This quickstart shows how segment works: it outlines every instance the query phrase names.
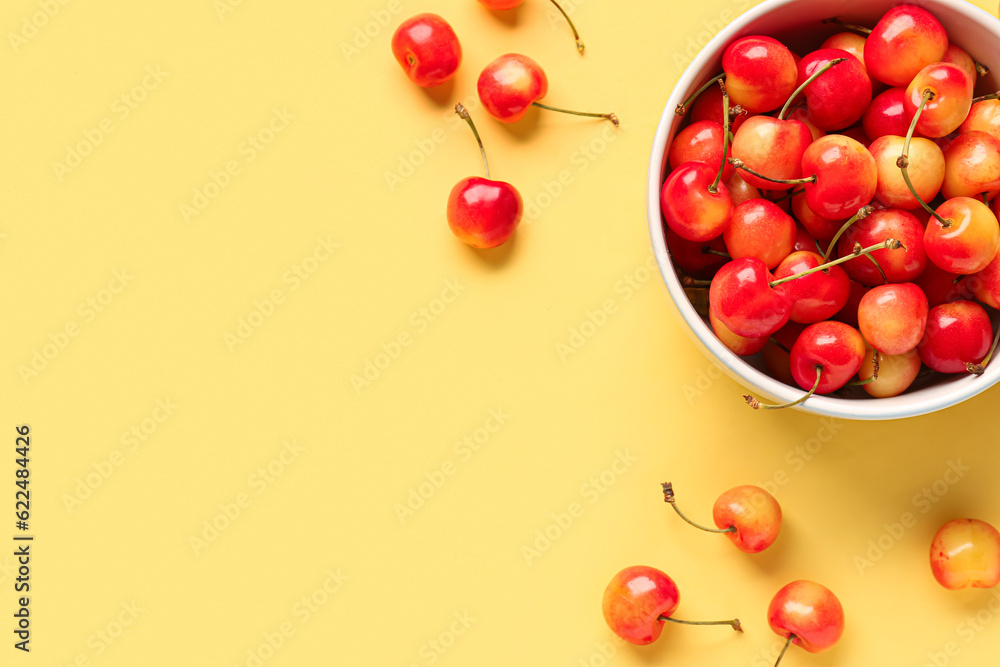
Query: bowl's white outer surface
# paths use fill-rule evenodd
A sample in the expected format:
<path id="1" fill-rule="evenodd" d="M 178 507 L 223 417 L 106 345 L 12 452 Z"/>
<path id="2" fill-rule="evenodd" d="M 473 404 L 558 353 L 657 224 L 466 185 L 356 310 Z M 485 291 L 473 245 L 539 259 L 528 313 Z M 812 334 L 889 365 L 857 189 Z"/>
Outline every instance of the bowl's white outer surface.
<path id="1" fill-rule="evenodd" d="M 667 102 L 655 134 L 649 167 L 647 190 L 647 209 L 649 229 L 655 256 L 668 291 L 690 337 L 707 356 L 717 359 L 719 367 L 731 377 L 760 396 L 781 402 L 791 401 L 801 397 L 802 391 L 776 380 L 730 351 L 718 340 L 708 323 L 700 317 L 686 296 L 670 259 L 662 226 L 659 196 L 665 175 L 667 149 L 682 121 L 674 112 L 674 108 L 710 77 L 721 71 L 721 57 L 727 45 L 739 37 L 754 34 L 773 35 L 794 47 L 804 36 L 832 34 L 838 30 L 820 23 L 823 18 L 834 16 L 865 25 L 874 25 L 887 9 L 903 3 L 891 0 L 766 0 L 735 19 L 710 40 L 682 74 Z M 1000 363 L 991 363 L 981 377 L 963 374 L 897 397 L 878 399 L 845 399 L 815 395 L 797 408 L 807 412 L 846 419 L 879 420 L 906 418 L 930 413 L 954 405 L 979 393 L 1000 381 Z M 1000 20 L 964 0 L 917 0 L 913 2 L 933 13 L 947 29 L 950 39 L 970 53 L 974 59 L 994 66 L 994 71 L 976 89 L 998 90 L 996 73 L 1000 71 Z M 818 43 L 813 38 L 803 44 Z"/>

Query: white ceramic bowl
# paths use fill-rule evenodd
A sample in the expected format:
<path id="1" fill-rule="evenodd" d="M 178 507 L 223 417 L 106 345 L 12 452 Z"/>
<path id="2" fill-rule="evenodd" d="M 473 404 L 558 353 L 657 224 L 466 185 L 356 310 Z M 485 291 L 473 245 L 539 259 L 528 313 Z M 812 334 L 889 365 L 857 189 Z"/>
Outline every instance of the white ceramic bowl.
<path id="1" fill-rule="evenodd" d="M 647 190 L 647 208 L 649 228 L 655 255 L 663 278 L 683 325 L 694 342 L 730 376 L 762 398 L 783 402 L 798 399 L 804 392 L 768 376 L 759 355 L 745 359 L 732 353 L 718 340 L 707 321 L 698 314 L 685 294 L 667 248 L 660 206 L 660 192 L 666 173 L 668 147 L 684 121 L 673 110 L 710 77 L 721 72 L 721 55 L 732 41 L 745 35 L 760 34 L 775 37 L 802 55 L 815 48 L 828 36 L 840 31 L 836 26 L 822 24 L 821 19 L 834 16 L 856 24 L 873 26 L 888 8 L 904 3 L 892 0 L 766 0 L 735 19 L 708 42 L 683 73 L 668 99 L 655 134 L 649 167 Z M 979 377 L 963 374 L 935 379 L 896 397 L 879 399 L 813 396 L 797 408 L 804 411 L 847 419 L 886 420 L 923 415 L 957 404 L 985 390 L 1000 381 L 1000 362 L 988 364 L 985 374 Z M 977 85 L 977 95 L 1000 90 L 1000 20 L 964 0 L 919 0 L 918 4 L 934 14 L 947 30 L 950 38 L 977 60 L 993 67 L 993 72 Z M 994 316 L 994 328 L 1000 323 Z"/>

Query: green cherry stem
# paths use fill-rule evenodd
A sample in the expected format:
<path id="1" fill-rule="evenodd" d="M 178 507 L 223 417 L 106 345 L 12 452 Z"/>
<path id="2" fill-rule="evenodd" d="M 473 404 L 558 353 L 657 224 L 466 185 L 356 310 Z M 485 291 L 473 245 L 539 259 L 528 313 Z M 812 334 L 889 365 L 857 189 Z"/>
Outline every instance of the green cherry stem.
<path id="1" fill-rule="evenodd" d="M 839 239 L 847 230 L 852 225 L 857 221 L 865 218 L 874 211 L 874 206 L 868 205 L 859 209 L 856 214 L 845 223 L 837 232 L 831 241 L 826 251 L 823 256 L 823 262 L 827 262 L 834 250 Z"/>
<path id="2" fill-rule="evenodd" d="M 551 0 L 552 3 L 565 18 L 571 29 L 576 42 L 576 46 L 580 54 L 583 55 L 585 48 L 585 46 L 575 26 L 569 16 L 556 0 Z"/>
<path id="3" fill-rule="evenodd" d="M 726 155 L 729 150 L 729 96 L 723 79 L 719 78 L 717 82 L 721 90 L 723 100 L 724 142 L 721 163 L 718 172 L 714 181 L 708 190 L 712 195 L 718 193 L 718 186 L 721 180 L 727 163 L 726 159 Z"/>
<path id="4" fill-rule="evenodd" d="M 991 347 L 987 355 L 983 360 L 983 361 L 977 364 L 967 363 L 967 371 L 977 376 L 981 375 L 985 372 L 985 368 L 991 359 L 1000 341 L 1000 328 L 999 326 Z"/>
<path id="5" fill-rule="evenodd" d="M 838 25 L 846 29 L 854 31 L 868 36 L 872 31 L 870 28 L 842 21 L 836 17 L 831 17 L 822 20 L 822 24 L 833 24 Z"/>
<path id="6" fill-rule="evenodd" d="M 1000 99 L 1000 91 L 979 97 L 973 99 L 973 103 L 983 101 L 996 99 Z"/>
<path id="7" fill-rule="evenodd" d="M 725 79 L 725 73 L 723 72 L 712 78 L 687 99 L 675 108 L 675 114 L 679 116 L 683 116 L 696 99 L 716 82 L 721 79 Z"/>
<path id="8" fill-rule="evenodd" d="M 822 365 L 815 364 L 816 378 L 812 387 L 805 395 L 794 401 L 782 404 L 766 404 L 760 403 L 758 399 L 749 394 L 743 396 L 744 400 L 754 409 L 765 409 L 772 410 L 793 407 L 802 403 L 814 394 L 818 387 L 822 373 L 824 369 Z"/>
<path id="9" fill-rule="evenodd" d="M 871 255 L 864 255 L 871 263 L 873 263 L 879 272 L 883 280 L 883 284 L 889 284 L 889 281 L 885 272 L 877 260 Z"/>
<path id="10" fill-rule="evenodd" d="M 908 174 L 909 159 L 908 154 L 913 134 L 927 102 L 935 98 L 935 93 L 929 89 L 924 89 L 922 98 L 909 127 L 904 142 L 903 153 L 897 160 L 897 165 L 910 192 L 926 211 L 939 221 L 944 228 L 950 228 L 953 222 L 942 217 L 924 201 L 916 191 Z"/>
<path id="11" fill-rule="evenodd" d="M 554 107 L 537 102 L 532 102 L 532 105 L 544 109 L 557 112 L 580 116 L 600 118 L 609 120 L 616 128 L 619 127 L 619 120 L 615 113 L 609 113 L 603 114 L 599 113 L 585 112 L 570 110 Z"/>
<path id="12" fill-rule="evenodd" d="M 834 58 L 806 79 L 791 95 L 787 100 L 778 116 L 778 120 L 784 120 L 786 115 L 790 109 L 792 103 L 811 83 L 828 70 L 834 66 L 846 60 L 846 58 Z"/>
<path id="13" fill-rule="evenodd" d="M 761 179 L 776 183 L 796 185 L 816 183 L 817 179 L 816 174 L 806 178 L 794 179 L 777 179 L 769 177 L 747 167 L 741 159 L 733 157 L 726 160 L 736 168 L 747 172 Z"/>
<path id="14" fill-rule="evenodd" d="M 693 521 L 683 514 L 677 506 L 674 492 L 672 486 L 671 482 L 661 483 L 661 485 L 664 497 L 664 501 L 671 505 L 675 512 L 685 521 L 689 524 L 697 528 L 706 532 L 719 533 L 736 533 L 736 526 L 730 526 L 724 529 L 710 528 L 701 525 Z"/>
<path id="15" fill-rule="evenodd" d="M 796 637 L 794 634 L 790 634 L 785 644 L 774 665 L 774 667 L 778 667 L 781 661 L 789 647 L 793 642 Z"/>
<path id="16" fill-rule="evenodd" d="M 459 102 L 455 107 L 456 113 L 464 120 L 468 123 L 475 137 L 481 151 L 486 175 L 486 179 L 490 179 L 490 175 L 488 163 L 483 143 L 470 115 L 464 106 Z"/>
<path id="17" fill-rule="evenodd" d="M 769 283 L 770 287 L 773 288 L 783 283 L 809 275 L 852 260 L 862 255 L 866 255 L 877 250 L 884 249 L 895 249 L 904 248 L 903 244 L 897 240 L 890 238 L 882 242 L 865 248 L 861 248 L 860 244 L 856 244 L 852 252 L 840 258 L 825 263 L 818 266 L 793 275 L 778 279 Z"/>
<path id="18" fill-rule="evenodd" d="M 709 625 L 727 625 L 739 632 L 743 632 L 743 630 L 739 619 L 735 619 L 722 621 L 694 621 L 682 620 L 666 616 L 667 615 L 660 615 L 657 620 L 664 621 L 668 621 L 680 624 L 693 625 L 700 625 L 704 626 Z"/>
<path id="19" fill-rule="evenodd" d="M 702 249 L 702 254 L 707 254 L 714 255 L 728 259 L 732 259 L 731 254 L 721 251 L 712 249 L 710 246 L 704 246 Z"/>
<path id="20" fill-rule="evenodd" d="M 776 203 L 789 199 L 804 193 L 806 189 L 803 188 L 799 189 L 794 189 L 787 192 L 783 196 L 775 197 L 772 201 Z"/>
<path id="21" fill-rule="evenodd" d="M 974 61 L 975 68 L 977 73 L 979 77 L 984 77 L 989 74 L 990 68 L 983 64 L 978 62 L 979 61 Z"/>

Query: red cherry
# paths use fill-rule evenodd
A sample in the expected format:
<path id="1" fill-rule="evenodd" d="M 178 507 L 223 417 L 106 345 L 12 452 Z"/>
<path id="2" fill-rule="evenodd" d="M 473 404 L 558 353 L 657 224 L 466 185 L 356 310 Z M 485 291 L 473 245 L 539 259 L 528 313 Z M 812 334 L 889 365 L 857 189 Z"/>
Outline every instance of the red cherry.
<path id="1" fill-rule="evenodd" d="M 801 194 L 792 197 L 792 211 L 796 219 L 801 223 L 808 233 L 823 244 L 828 244 L 845 223 L 846 219 L 831 220 L 818 215 L 807 205 L 803 189 Z"/>
<path id="2" fill-rule="evenodd" d="M 922 274 L 914 281 L 924 292 L 928 299 L 929 306 L 932 308 L 943 303 L 960 300 L 970 300 L 976 297 L 974 286 L 969 278 L 945 271 L 932 262 L 928 262 Z"/>
<path id="3" fill-rule="evenodd" d="M 804 91 L 811 121 L 819 128 L 826 131 L 839 130 L 850 126 L 861 119 L 872 100 L 872 86 L 863 64 L 846 50 L 826 48 L 818 50 L 806 55 L 798 64 L 797 80 L 799 85 L 824 66 L 837 59 L 843 60 L 822 74 L 806 87 Z"/>
<path id="4" fill-rule="evenodd" d="M 720 269 L 712 280 L 709 291 L 709 306 L 718 318 L 729 330 L 738 335 L 750 338 L 756 338 L 769 335 L 783 326 L 789 320 L 790 306 L 769 284 L 773 277 L 761 260 L 754 258 L 744 258 L 729 262 Z"/>
<path id="5" fill-rule="evenodd" d="M 865 342 L 860 332 L 848 325 L 841 322 L 831 320 L 810 325 L 800 334 L 790 353 L 790 365 L 793 378 L 802 389 L 808 390 L 815 386 L 815 393 L 826 394 L 841 388 L 856 374 L 861 365 L 865 350 Z"/>
<path id="6" fill-rule="evenodd" d="M 950 43 L 941 61 L 957 65 L 966 72 L 972 81 L 976 80 L 978 76 L 978 72 L 976 63 L 972 57 L 963 49 L 952 43 Z"/>
<path id="7" fill-rule="evenodd" d="M 886 135 L 905 136 L 910 123 L 910 117 L 905 110 L 904 100 L 906 93 L 906 89 L 902 87 L 894 87 L 886 90 L 874 98 L 864 114 L 862 122 L 866 135 L 874 140 Z"/>
<path id="8" fill-rule="evenodd" d="M 982 270 L 961 283 L 974 292 L 975 297 L 983 303 L 996 309 L 1000 309 L 1000 251 L 996 257 Z"/>
<path id="9" fill-rule="evenodd" d="M 780 42 L 767 36 L 749 36 L 738 39 L 729 45 L 723 55 L 722 64 L 731 100 L 751 113 L 761 113 L 773 110 L 781 106 L 796 88 L 796 65 L 792 53 Z"/>
<path id="10" fill-rule="evenodd" d="M 859 257 L 844 264 L 844 269 L 850 278 L 864 285 L 876 285 L 884 282 L 879 267 L 885 272 L 885 279 L 891 282 L 911 282 L 922 274 L 927 263 L 927 258 L 923 247 L 924 227 L 912 213 L 898 209 L 885 209 L 876 211 L 855 222 L 839 240 L 837 249 L 840 256 L 848 255 L 857 242 L 864 248 L 887 238 L 892 238 L 902 242 L 903 248 L 894 250 L 884 249 L 872 252 L 870 256 L 878 262 L 878 267 L 867 258 Z"/>
<path id="11" fill-rule="evenodd" d="M 776 179 L 797 179 L 801 177 L 801 159 L 806 149 L 812 142 L 812 135 L 805 124 L 797 120 L 783 120 L 766 116 L 754 116 L 744 122 L 733 138 L 732 156 L 739 158 L 750 169 Z M 776 184 L 771 181 L 757 177 L 747 171 L 742 171 L 741 178 L 753 187 L 764 189 L 787 189 L 793 186 L 785 184 Z"/>
<path id="12" fill-rule="evenodd" d="M 930 369 L 943 373 L 959 373 L 969 371 L 969 365 L 982 363 L 989 351 L 993 334 L 989 317 L 981 306 L 971 301 L 955 301 L 936 306 L 930 310 L 924 335 L 918 347 L 921 359 Z"/>
<path id="13" fill-rule="evenodd" d="M 697 279 L 710 279 L 720 267 L 729 260 L 722 237 L 720 236 L 707 242 L 697 242 L 689 241 L 679 236 L 670 227 L 665 227 L 667 244 L 672 260 L 685 274 Z"/>
<path id="14" fill-rule="evenodd" d="M 731 332 L 710 310 L 709 313 L 709 321 L 714 333 L 719 339 L 730 351 L 739 356 L 751 356 L 761 351 L 768 341 L 768 337 L 764 336 L 755 338 L 750 338 L 739 336 Z"/>
<path id="15" fill-rule="evenodd" d="M 723 126 L 723 117 L 722 112 L 723 106 L 721 88 L 713 85 L 704 91 L 691 106 L 690 113 L 691 124 L 705 120 L 711 120 Z M 744 109 L 740 114 L 730 109 L 730 129 L 734 134 L 750 116 Z"/>
<path id="16" fill-rule="evenodd" d="M 486 7 L 493 10 L 507 10 L 515 8 L 523 4 L 523 0 L 478 0 Z"/>
<path id="17" fill-rule="evenodd" d="M 729 224 L 723 233 L 726 247 L 732 258 L 754 257 L 763 261 L 769 269 L 776 267 L 792 250 L 795 242 L 796 228 L 794 220 L 774 203 L 764 199 L 757 198 L 742 203 L 734 208 Z"/>
<path id="18" fill-rule="evenodd" d="M 927 298 L 919 287 L 912 283 L 894 283 L 874 286 L 861 300 L 858 312 L 859 328 L 866 341 L 882 353 L 889 355 L 900 355 L 915 349 L 922 339 L 927 321 L 929 308 Z"/>
<path id="19" fill-rule="evenodd" d="M 850 281 L 850 292 L 847 302 L 841 310 L 832 318 L 845 323 L 855 328 L 859 328 L 858 315 L 858 310 L 861 300 L 871 288 L 852 280 Z"/>
<path id="20" fill-rule="evenodd" d="M 441 17 L 432 13 L 420 13 L 402 22 L 392 36 L 391 45 L 394 56 L 410 79 L 419 86 L 426 87 L 437 86 L 453 77 L 462 60 L 462 50 L 456 34 L 450 25 Z"/>
<path id="21" fill-rule="evenodd" d="M 871 201 L 876 191 L 878 179 L 875 161 L 870 152 L 856 140 L 840 135 L 828 135 L 816 140 L 806 149 L 802 159 L 802 175 L 814 175 L 815 181 L 804 185 L 807 205 L 817 214 L 828 219 L 847 219 Z"/>
<path id="22" fill-rule="evenodd" d="M 774 288 L 791 305 L 790 321 L 802 323 L 813 323 L 828 319 L 841 310 L 846 303 L 850 294 L 850 282 L 847 275 L 840 266 L 833 266 L 826 272 L 821 271 L 781 284 Z M 797 274 L 816 267 L 823 263 L 823 257 L 814 251 L 796 251 L 784 258 L 774 272 L 774 277 L 778 279 Z"/>
<path id="23" fill-rule="evenodd" d="M 791 583 L 782 588 L 770 602 L 768 610 L 768 621 L 771 629 L 781 637 L 787 638 L 785 649 L 791 644 L 796 644 L 811 653 L 817 653 L 831 648 L 842 637 L 845 621 L 843 608 L 838 598 L 827 588 L 817 583 L 806 580 L 799 580 Z"/>
<path id="24" fill-rule="evenodd" d="M 668 162 L 673 169 L 686 162 L 697 161 L 716 167 L 723 161 L 724 131 L 723 125 L 715 121 L 695 121 L 679 132 L 671 144 L 668 156 Z M 724 167 L 723 180 L 728 180 L 736 170 L 728 164 Z"/>
<path id="25" fill-rule="evenodd" d="M 716 178 L 716 168 L 701 162 L 690 162 L 681 165 L 668 176 L 661 190 L 661 208 L 667 223 L 674 232 L 687 240 L 699 242 L 708 241 L 720 235 L 728 225 L 734 208 L 731 197 L 725 185 L 721 183 L 716 184 L 716 193 L 710 190 Z"/>
<path id="26" fill-rule="evenodd" d="M 917 6 L 904 4 L 892 8 L 885 13 L 867 38 L 865 46 L 865 62 L 870 73 L 877 79 L 891 86 L 906 86 L 923 67 L 941 61 L 947 51 L 949 40 L 945 29 L 931 13 Z"/>

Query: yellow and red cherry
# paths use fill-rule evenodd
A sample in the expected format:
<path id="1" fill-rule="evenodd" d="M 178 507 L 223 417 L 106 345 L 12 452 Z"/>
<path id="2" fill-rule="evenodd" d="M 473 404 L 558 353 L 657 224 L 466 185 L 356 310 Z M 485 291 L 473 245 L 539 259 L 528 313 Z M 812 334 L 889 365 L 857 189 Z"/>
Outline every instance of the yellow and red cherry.
<path id="1" fill-rule="evenodd" d="M 705 242 L 720 236 L 729 224 L 734 208 L 731 196 L 725 184 L 720 182 L 715 168 L 702 162 L 687 162 L 674 169 L 667 178 L 661 190 L 661 208 L 668 226 L 680 236 L 690 241 Z"/>
<path id="2" fill-rule="evenodd" d="M 944 137 L 959 128 L 968 115 L 972 104 L 974 82 L 961 68 L 954 64 L 937 62 L 922 69 L 907 86 L 904 101 L 904 105 L 907 115 L 912 118 L 923 103 L 923 112 L 916 125 L 916 131 L 926 137 L 933 138 Z"/>
<path id="3" fill-rule="evenodd" d="M 662 571 L 649 566 L 630 566 L 618 572 L 608 584 L 603 596 L 602 607 L 604 619 L 611 630 L 622 639 L 636 645 L 647 645 L 658 639 L 666 621 L 698 625 L 729 625 L 735 630 L 743 632 L 738 619 L 714 622 L 699 622 L 685 621 L 671 618 L 679 603 L 679 591 L 674 581 Z"/>
<path id="4" fill-rule="evenodd" d="M 729 224 L 723 232 L 723 236 L 728 253 L 734 259 L 753 257 L 762 260 L 769 270 L 775 267 L 793 250 L 796 234 L 795 221 L 776 204 L 766 199 L 757 198 L 741 203 L 734 208 Z"/>
<path id="5" fill-rule="evenodd" d="M 878 182 L 876 165 L 871 153 L 859 142 L 843 135 L 827 135 L 813 142 L 806 150 L 802 158 L 802 175 L 812 174 L 812 180 L 804 183 L 806 203 L 817 214 L 828 219 L 847 219 L 873 199 Z"/>
<path id="6" fill-rule="evenodd" d="M 789 319 L 794 322 L 810 324 L 831 318 L 846 305 L 850 292 L 850 281 L 844 270 L 839 266 L 832 266 L 826 272 L 819 271 L 780 285 L 775 288 L 791 306 Z M 802 250 L 793 252 L 783 259 L 774 272 L 775 279 L 779 279 L 801 273 L 815 268 L 824 262 L 823 257 L 815 252 L 815 244 L 812 251 Z"/>
<path id="7" fill-rule="evenodd" d="M 751 356 L 761 351 L 768 341 L 768 336 L 763 336 L 755 338 L 749 338 L 737 335 L 730 331 L 709 309 L 709 323 L 718 339 L 722 342 L 725 347 L 738 356 Z"/>
<path id="8" fill-rule="evenodd" d="M 874 98 L 862 117 L 862 124 L 866 133 L 873 141 L 883 136 L 890 135 L 904 137 L 910 124 L 910 118 L 905 109 L 904 101 L 906 93 L 906 89 L 902 87 L 892 87 L 880 93 Z"/>
<path id="9" fill-rule="evenodd" d="M 774 183 L 773 179 L 794 180 L 802 177 L 801 166 L 802 155 L 813 140 L 812 134 L 807 126 L 800 121 L 791 119 L 786 120 L 760 115 L 745 120 L 733 137 L 732 156 L 740 159 L 748 170 L 741 171 L 740 177 L 754 188 L 786 190 L 794 186 L 790 184 Z M 768 175 L 767 179 L 756 176 L 749 170 Z"/>
<path id="10" fill-rule="evenodd" d="M 838 65 L 824 72 L 803 89 L 811 122 L 823 131 L 841 130 L 849 127 L 861 119 L 872 100 L 872 85 L 864 66 L 861 61 L 850 53 L 841 49 L 823 48 L 805 55 L 798 64 L 797 83 L 801 83 L 833 61 L 839 61 Z"/>
<path id="11" fill-rule="evenodd" d="M 923 338 L 917 348 L 923 363 L 933 370 L 943 373 L 971 372 L 970 366 L 981 364 L 989 353 L 993 334 L 991 322 L 983 307 L 972 301 L 953 301 L 930 308 Z"/>
<path id="12" fill-rule="evenodd" d="M 792 212 L 795 218 L 799 221 L 809 234 L 822 244 L 828 244 L 845 223 L 847 219 L 828 219 L 818 215 L 808 207 L 804 193 L 804 188 L 792 198 Z"/>
<path id="13" fill-rule="evenodd" d="M 794 57 L 785 45 L 773 38 L 764 36 L 748 36 L 739 39 L 730 44 L 723 54 L 722 63 L 731 100 L 734 105 L 740 105 L 750 113 L 763 113 L 779 108 L 796 88 L 797 69 Z"/>
<path id="14" fill-rule="evenodd" d="M 995 215 L 987 206 L 977 199 L 966 197 L 956 197 L 946 201 L 935 210 L 936 215 L 929 220 L 924 235 L 924 248 L 929 260 L 946 271 L 961 275 L 976 273 L 982 270 L 992 261 L 1000 247 L 1000 226 Z"/>
<path id="15" fill-rule="evenodd" d="M 886 135 L 875 140 L 869 148 L 876 164 L 878 179 L 875 196 L 876 200 L 885 206 L 909 210 L 920 208 L 923 202 L 931 201 L 940 192 L 946 176 L 946 166 L 945 155 L 936 143 L 930 139 L 915 137 L 911 139 L 907 154 L 908 173 L 905 178 L 898 164 L 899 157 L 904 153 L 905 141 L 904 136 Z"/>
<path id="16" fill-rule="evenodd" d="M 479 0 L 479 2 L 488 8 L 495 11 L 503 11 L 513 9 L 523 4 L 524 0 Z M 556 0 L 551 0 L 552 3 L 565 19 L 569 25 L 573 34 L 578 52 L 582 55 L 585 49 L 585 46 L 575 26 L 569 16 Z"/>
<path id="17" fill-rule="evenodd" d="M 689 524 L 704 531 L 725 534 L 737 548 L 746 553 L 759 553 L 771 545 L 777 537 L 781 528 L 782 514 L 780 506 L 774 497 L 761 487 L 750 485 L 742 485 L 728 490 L 721 494 L 713 505 L 713 521 L 716 528 L 705 527 L 689 519 L 677 506 L 672 483 L 661 483 L 665 502 L 671 505 L 677 514 Z"/>
<path id="18" fill-rule="evenodd" d="M 812 393 L 827 394 L 843 387 L 859 370 L 864 357 L 865 341 L 861 333 L 849 325 L 833 320 L 810 324 L 799 336 L 790 352 L 790 365 L 792 376 L 799 387 Z"/>
<path id="19" fill-rule="evenodd" d="M 1000 251 L 996 257 L 981 271 L 968 278 L 968 288 L 973 291 L 976 299 L 983 303 L 996 309 L 1000 309 Z"/>
<path id="20" fill-rule="evenodd" d="M 508 53 L 497 58 L 488 64 L 481 72 L 477 82 L 478 95 L 488 113 L 501 122 L 512 123 L 521 119 L 531 106 L 574 115 L 609 119 L 617 128 L 620 122 L 614 113 L 603 114 L 568 110 L 541 104 L 538 100 L 544 97 L 548 90 L 548 82 L 544 71 L 538 63 L 529 57 L 519 53 Z"/>
<path id="21" fill-rule="evenodd" d="M 860 62 L 864 65 L 864 51 L 866 40 L 865 36 L 852 32 L 842 32 L 831 36 L 822 43 L 820 48 L 825 49 L 841 49 L 853 55 Z M 865 71 L 871 82 L 873 91 L 873 95 L 878 94 L 885 86 L 871 75 L 865 65 Z"/>
<path id="22" fill-rule="evenodd" d="M 959 133 L 964 133 L 972 131 L 984 131 L 1000 141 L 1000 99 L 986 99 L 974 102 L 967 117 L 959 128 Z"/>
<path id="23" fill-rule="evenodd" d="M 990 200 L 1000 192 L 1000 140 L 985 132 L 973 130 L 960 134 L 951 142 L 943 154 L 945 162 L 944 179 L 940 193 L 947 199 L 960 196 L 974 197 L 985 193 Z"/>
<path id="24" fill-rule="evenodd" d="M 941 61 L 959 66 L 968 74 L 971 80 L 975 81 L 979 75 L 979 69 L 975 60 L 963 49 L 950 42 L 947 50 Z"/>
<path id="25" fill-rule="evenodd" d="M 809 580 L 797 580 L 783 587 L 771 600 L 768 610 L 768 622 L 772 630 L 787 641 L 775 664 L 777 667 L 790 645 L 794 644 L 811 653 L 818 653 L 829 649 L 837 643 L 843 634 L 845 623 L 844 610 L 838 598 L 826 587 Z"/>
<path id="26" fill-rule="evenodd" d="M 914 5 L 904 4 L 892 8 L 883 15 L 866 39 L 864 57 L 870 75 L 891 86 L 906 86 L 924 67 L 941 61 L 948 49 L 949 39 L 944 27 L 930 12 Z"/>
<path id="27" fill-rule="evenodd" d="M 866 355 L 858 373 L 859 383 L 868 394 L 875 398 L 887 398 L 901 394 L 910 387 L 919 374 L 922 365 L 918 351 L 914 349 L 900 355 L 888 355 L 877 352 L 869 345 L 866 349 Z"/>
<path id="28" fill-rule="evenodd" d="M 886 281 L 894 283 L 913 281 L 924 272 L 927 262 L 927 257 L 923 247 L 924 227 L 912 213 L 898 209 L 881 209 L 873 212 L 852 224 L 838 241 L 837 249 L 840 256 L 848 255 L 856 244 L 866 247 L 886 238 L 893 238 L 901 241 L 903 248 L 895 250 L 884 249 L 872 252 L 871 257 L 875 262 L 863 257 L 855 258 L 842 266 L 850 278 L 864 285 L 877 285 Z"/>
<path id="29" fill-rule="evenodd" d="M 421 13 L 403 21 L 393 34 L 391 41 L 391 47 L 395 58 L 411 81 L 422 87 L 431 87 L 440 85 L 454 76 L 462 60 L 462 49 L 456 34 L 450 25 L 439 15 L 431 13 Z"/>
<path id="30" fill-rule="evenodd" d="M 1000 532 L 990 524 L 979 519 L 962 518 L 952 520 L 942 525 L 933 538 L 930 549 L 930 565 L 933 576 L 945 589 L 954 590 L 969 588 L 991 588 L 1000 583 Z"/>
<path id="31" fill-rule="evenodd" d="M 450 192 L 447 207 L 447 220 L 452 232 L 465 243 L 475 248 L 491 248 L 501 245 L 511 237 L 519 224 L 523 211 L 523 200 L 516 188 L 507 182 L 490 180 L 488 163 L 482 142 L 471 118 L 462 104 L 456 104 L 456 112 L 470 125 L 480 148 L 487 177 L 467 177 L 458 182 Z"/>
<path id="32" fill-rule="evenodd" d="M 678 133 L 671 144 L 668 154 L 668 162 L 671 167 L 675 168 L 686 162 L 697 161 L 716 167 L 724 160 L 723 155 L 725 141 L 723 124 L 708 120 L 693 122 Z M 726 164 L 723 171 L 723 181 L 728 180 L 733 174 L 735 170 L 731 165 Z M 726 157 L 732 155 L 730 150 Z"/>
<path id="33" fill-rule="evenodd" d="M 737 335 L 749 338 L 768 336 L 782 327 L 789 320 L 790 306 L 770 285 L 774 278 L 761 260 L 751 257 L 728 261 L 712 279 L 709 291 L 709 308 L 727 328 Z"/>
<path id="34" fill-rule="evenodd" d="M 858 312 L 859 329 L 867 342 L 881 353 L 888 355 L 900 355 L 915 349 L 922 339 L 927 322 L 929 310 L 928 301 L 922 290 L 912 282 L 877 285 L 867 292 L 860 302 Z"/>

